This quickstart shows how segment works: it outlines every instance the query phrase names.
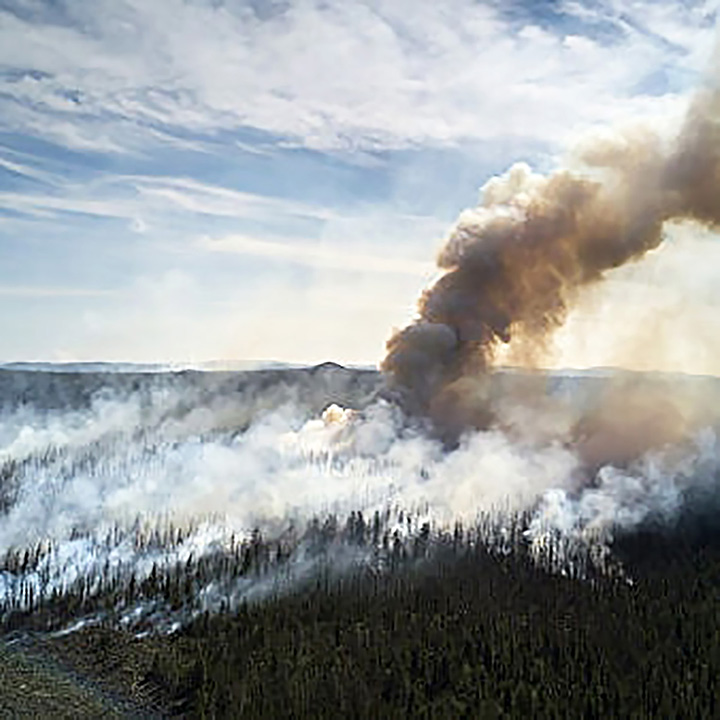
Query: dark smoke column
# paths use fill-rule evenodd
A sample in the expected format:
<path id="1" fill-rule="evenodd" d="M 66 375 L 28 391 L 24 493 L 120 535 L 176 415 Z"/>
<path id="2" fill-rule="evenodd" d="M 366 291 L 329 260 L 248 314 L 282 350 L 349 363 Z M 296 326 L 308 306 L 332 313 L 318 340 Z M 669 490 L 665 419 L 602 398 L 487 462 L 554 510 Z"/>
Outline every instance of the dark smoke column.
<path id="1" fill-rule="evenodd" d="M 563 323 L 580 289 L 603 279 L 607 271 L 640 258 L 663 242 L 663 223 L 671 219 L 693 219 L 717 227 L 720 217 L 720 97 L 716 91 L 704 91 L 695 98 L 674 144 L 669 147 L 651 130 L 628 132 L 587 142 L 575 157 L 576 170 L 562 169 L 548 176 L 535 175 L 524 163 L 513 166 L 504 176 L 490 180 L 483 189 L 479 206 L 461 215 L 438 259 L 438 266 L 447 272 L 420 297 L 417 320 L 390 338 L 382 368 L 407 412 L 429 417 L 441 434 L 456 435 L 467 426 L 483 427 L 493 419 L 482 391 L 482 380 L 492 368 L 498 345 L 511 342 L 514 351 L 531 364 L 554 330 Z"/>

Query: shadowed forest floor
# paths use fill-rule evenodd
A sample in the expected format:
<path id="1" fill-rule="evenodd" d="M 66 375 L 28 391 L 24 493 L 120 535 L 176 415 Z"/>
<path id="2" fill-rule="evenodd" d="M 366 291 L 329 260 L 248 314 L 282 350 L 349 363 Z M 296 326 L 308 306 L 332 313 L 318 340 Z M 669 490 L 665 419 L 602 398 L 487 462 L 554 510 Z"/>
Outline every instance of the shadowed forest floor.
<path id="1" fill-rule="evenodd" d="M 15 638 L 0 644 L 0 716 L 10 718 L 34 717 L 39 718 L 119 718 L 132 716 L 130 707 L 104 692 L 100 683 L 84 678 L 50 653 L 32 643 Z"/>

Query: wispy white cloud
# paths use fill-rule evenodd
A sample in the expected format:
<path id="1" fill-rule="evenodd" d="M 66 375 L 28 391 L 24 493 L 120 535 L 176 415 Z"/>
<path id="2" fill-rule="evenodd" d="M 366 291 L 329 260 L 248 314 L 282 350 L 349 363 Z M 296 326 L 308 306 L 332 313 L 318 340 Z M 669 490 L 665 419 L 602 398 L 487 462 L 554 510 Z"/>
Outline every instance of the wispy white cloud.
<path id="1" fill-rule="evenodd" d="M 5 165 L 29 175 L 41 177 L 54 186 L 49 191 L 39 190 L 31 192 L 0 191 L 0 208 L 42 217 L 52 217 L 59 213 L 79 213 L 109 218 L 125 218 L 133 222 L 145 215 L 160 215 L 180 211 L 208 216 L 260 221 L 275 221 L 302 218 L 328 220 L 337 214 L 327 208 L 294 200 L 244 192 L 184 177 L 129 175 L 104 175 L 90 181 L 78 182 L 0 159 L 0 166 Z"/>
<path id="2" fill-rule="evenodd" d="M 243 2 L 96 0 L 91 14 L 77 5 L 67 5 L 64 24 L 21 19 L 7 10 L 0 11 L 0 65 L 30 72 L 5 76 L 2 90 L 15 101 L 3 106 L 3 125 L 48 136 L 74 147 L 112 151 L 138 147 L 144 133 L 168 125 L 204 132 L 248 126 L 275 133 L 304 146 L 326 150 L 401 147 L 513 136 L 558 140 L 573 126 L 606 121 L 640 111 L 651 113 L 657 109 L 653 94 L 633 97 L 636 85 L 668 60 L 676 71 L 696 75 L 708 60 L 714 39 L 714 3 L 621 2 L 567 3 L 563 9 L 580 19 L 612 22 L 618 31 L 610 44 L 588 35 L 548 29 L 528 19 L 524 26 L 487 4 L 464 0 L 446 2 L 357 0 L 339 3 L 294 0 L 282 6 L 268 5 L 261 15 Z"/>
<path id="3" fill-rule="evenodd" d="M 127 176 L 116 178 L 112 182 L 126 182 L 134 186 L 141 195 L 173 205 L 192 212 L 229 217 L 244 218 L 273 215 L 289 215 L 322 219 L 327 219 L 335 215 L 330 209 L 288 199 L 250 193 L 207 183 L 188 177 Z"/>
<path id="4" fill-rule="evenodd" d="M 56 183 L 56 178 L 50 173 L 38 169 L 30 165 L 15 161 L 7 158 L 0 155 L 0 168 L 4 169 L 12 173 L 45 183 L 52 184 Z"/>
<path id="5" fill-rule="evenodd" d="M 80 298 L 87 297 L 108 297 L 116 294 L 112 291 L 103 289 L 91 289 L 83 287 L 58 287 L 36 286 L 16 286 L 0 285 L 0 296 L 20 298 L 69 298 L 76 297 Z"/>
<path id="6" fill-rule="evenodd" d="M 432 254 L 452 217 L 500 163 L 513 161 L 520 146 L 551 157 L 587 128 L 642 116 L 671 125 L 685 107 L 686 93 L 703 72 L 714 47 L 716 2 L 576 0 L 541 11 L 538 4 L 465 0 L 377 0 L 257 2 L 246 0 L 96 0 L 92 3 L 19 2 L 0 4 L 0 126 L 6 146 L 0 152 L 0 243 L 5 241 L 0 289 L 3 336 L 14 334 L 14 356 L 37 356 L 52 346 L 87 359 L 204 359 L 226 357 L 372 361 L 380 357 L 391 325 L 405 323 L 432 268 Z M 88 286 L 106 283 L 116 294 Z"/>
<path id="7" fill-rule="evenodd" d="M 240 235 L 231 235 L 218 238 L 203 236 L 198 241 L 198 245 L 205 250 L 260 257 L 295 263 L 315 268 L 370 273 L 411 275 L 429 278 L 437 271 L 433 262 L 423 262 L 407 258 L 358 252 L 354 249 L 335 247 L 304 241 L 290 243 L 276 240 L 259 239 Z"/>
<path id="8" fill-rule="evenodd" d="M 103 217 L 122 218 L 130 218 L 134 216 L 132 205 L 118 200 L 109 200 L 85 198 L 78 196 L 65 195 L 57 196 L 43 193 L 0 192 L 0 209 L 4 208 L 17 212 L 27 213 L 39 217 L 52 217 L 58 212 L 79 213 Z"/>

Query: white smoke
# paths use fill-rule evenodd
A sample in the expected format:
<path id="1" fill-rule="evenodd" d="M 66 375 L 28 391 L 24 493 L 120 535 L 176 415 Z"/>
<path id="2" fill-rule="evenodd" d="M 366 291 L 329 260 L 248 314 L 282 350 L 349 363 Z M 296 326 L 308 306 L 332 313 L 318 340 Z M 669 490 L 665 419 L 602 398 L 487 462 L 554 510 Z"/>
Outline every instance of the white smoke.
<path id="1" fill-rule="evenodd" d="M 415 519 L 392 529 L 406 536 L 428 523 L 439 533 L 461 522 L 470 527 L 482 512 L 530 511 L 525 537 L 540 555 L 552 538 L 562 537 L 571 545 L 608 542 L 618 529 L 632 529 L 651 517 L 671 521 L 681 508 L 689 490 L 715 491 L 720 461 L 720 449 L 713 425 L 696 426 L 676 439 L 650 449 L 624 465 L 602 464 L 588 483 L 586 464 L 558 418 L 557 408 L 524 408 L 514 402 L 507 426 L 466 433 L 452 452 L 408 422 L 399 408 L 380 399 L 359 412 L 332 405 L 318 417 L 308 417 L 308 410 L 295 402 L 258 413 L 248 429 L 233 428 L 222 401 L 180 416 L 168 416 L 166 410 L 178 397 L 109 399 L 106 395 L 86 411 L 35 413 L 28 408 L 6 413 L 2 418 L 0 454 L 8 506 L 0 522 L 0 556 L 14 549 L 38 554 L 25 571 L 0 572 L 0 600 L 37 597 L 69 591 L 84 579 L 93 588 L 109 577 L 145 579 L 151 572 L 227 550 L 259 528 L 269 534 L 306 526 L 312 517 L 361 511 L 368 517 L 392 507 L 403 509 Z M 208 609 L 265 594 L 315 573 L 320 560 L 304 554 L 301 545 L 280 576 L 235 579 L 231 584 L 211 583 L 198 594 L 198 606 Z M 366 560 L 367 550 L 337 547 L 329 560 L 339 570 Z M 125 620 L 156 618 L 154 606 L 129 609 Z"/>
<path id="2" fill-rule="evenodd" d="M 527 534 L 537 544 L 542 544 L 550 535 L 557 534 L 580 541 L 595 538 L 611 539 L 611 532 L 636 528 L 650 518 L 671 524 L 691 491 L 705 491 L 705 497 L 719 491 L 720 447 L 715 429 L 708 427 L 699 431 L 680 447 L 666 447 L 659 451 L 652 451 L 637 459 L 629 468 L 621 469 L 610 465 L 602 467 L 597 472 L 594 484 L 573 495 L 562 488 L 550 488 L 543 494 Z"/>

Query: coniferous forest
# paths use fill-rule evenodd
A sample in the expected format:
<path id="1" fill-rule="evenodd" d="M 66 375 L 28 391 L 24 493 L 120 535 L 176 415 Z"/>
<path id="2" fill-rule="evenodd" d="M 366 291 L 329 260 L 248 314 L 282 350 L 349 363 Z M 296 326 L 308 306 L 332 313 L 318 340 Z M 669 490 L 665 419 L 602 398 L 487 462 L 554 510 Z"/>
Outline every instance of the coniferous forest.
<path id="1" fill-rule="evenodd" d="M 173 633 L 139 632 L 112 621 L 112 610 L 142 597 L 161 598 L 172 609 L 189 602 L 195 583 L 203 573 L 260 575 L 277 571 L 266 559 L 277 552 L 258 537 L 229 556 L 151 576 L 141 585 L 108 586 L 86 597 L 83 586 L 73 594 L 5 615 L 5 638 L 14 638 L 30 655 L 52 660 L 85 682 L 98 684 L 127 716 L 249 718 L 425 717 L 429 718 L 558 717 L 717 717 L 716 696 L 720 658 L 720 540 L 707 528 L 698 530 L 695 519 L 670 531 L 650 527 L 615 541 L 614 554 L 623 561 L 596 571 L 589 563 L 580 578 L 570 569 L 551 571 L 516 543 L 510 551 L 485 543 L 458 527 L 452 537 L 397 542 L 389 552 L 384 570 L 368 565 L 341 577 L 322 567 L 294 589 L 216 612 L 202 612 Z M 99 621 L 69 633 L 47 633 L 73 616 L 91 616 L 102 607 L 108 610 Z M 368 522 L 364 534 L 343 542 L 370 543 L 373 528 Z"/>
<path id="2" fill-rule="evenodd" d="M 113 525 L 92 514 L 127 476 L 130 490 L 141 486 L 181 450 L 212 447 L 235 452 L 268 392 L 231 376 L 214 376 L 206 382 L 225 383 L 211 392 L 197 377 L 171 394 L 164 385 L 140 399 L 138 414 L 145 424 L 124 436 L 125 413 L 101 435 L 88 433 L 95 425 L 65 423 L 65 441 L 0 461 L 0 527 L 7 550 L 0 557 L 0 717 L 278 718 L 712 718 L 720 716 L 716 698 L 720 673 L 720 537 L 713 494 L 697 487 L 673 516 L 649 516 L 629 529 L 611 528 L 595 541 L 573 542 L 571 536 L 551 533 L 539 546 L 528 532 L 534 512 L 489 511 L 464 524 L 444 526 L 392 502 L 371 512 L 326 510 L 303 520 L 298 516 L 194 548 L 208 528 L 160 517 Z M 359 397 L 372 393 L 378 379 L 328 368 L 298 376 L 308 385 L 287 385 L 315 413 L 330 401 L 360 406 Z M 24 374 L 16 383 L 21 415 L 31 392 L 56 399 L 55 386 L 69 392 L 73 385 L 43 376 L 42 392 Z M 59 539 L 11 544 L 9 531 L 18 528 L 33 537 L 26 518 L 43 520 Z M 93 497 L 93 504 L 78 505 L 77 479 L 89 478 L 108 495 Z M 320 454 L 300 470 L 338 461 Z M 150 381 L 122 376 L 117 383 L 136 383 L 141 391 Z M 105 405 L 91 417 L 96 425 L 110 412 Z M 267 385 L 285 402 L 277 378 Z M 321 373 L 329 377 L 322 392 L 316 391 Z M 71 396 L 83 413 L 89 400 Z M 72 378 L 84 393 L 93 383 Z M 196 415 L 203 404 L 214 408 L 209 415 Z M 55 520 L 74 519 L 71 531 Z M 45 483 L 36 502 L 34 482 Z M 43 415 L 31 416 L 39 428 Z"/>

